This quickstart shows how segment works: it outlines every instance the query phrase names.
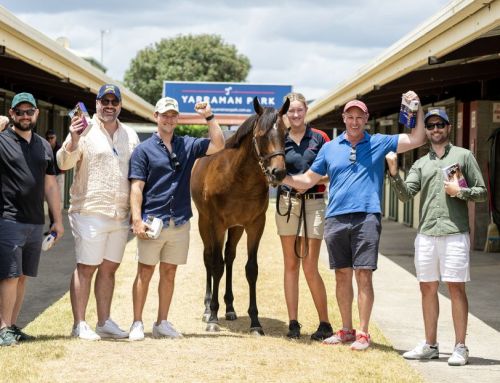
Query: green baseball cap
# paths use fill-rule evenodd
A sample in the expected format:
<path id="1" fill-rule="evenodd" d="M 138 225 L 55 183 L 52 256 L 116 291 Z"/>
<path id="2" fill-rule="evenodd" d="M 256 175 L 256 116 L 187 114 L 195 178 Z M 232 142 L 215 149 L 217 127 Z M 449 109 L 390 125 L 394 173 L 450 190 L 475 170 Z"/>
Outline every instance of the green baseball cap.
<path id="1" fill-rule="evenodd" d="M 16 107 L 18 104 L 26 102 L 26 103 L 30 103 L 32 105 L 36 108 L 37 107 L 35 99 L 32 94 L 24 92 L 16 94 L 12 100 L 11 107 L 12 109 Z"/>

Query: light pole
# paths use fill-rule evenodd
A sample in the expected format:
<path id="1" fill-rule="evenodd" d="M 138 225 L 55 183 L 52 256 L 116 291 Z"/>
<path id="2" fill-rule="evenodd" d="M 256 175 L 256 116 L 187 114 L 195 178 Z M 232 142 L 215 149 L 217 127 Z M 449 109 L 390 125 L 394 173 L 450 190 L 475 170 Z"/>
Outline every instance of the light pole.
<path id="1" fill-rule="evenodd" d="M 101 55 L 100 59 L 101 65 L 104 65 L 103 61 L 104 43 L 104 36 L 105 34 L 110 32 L 110 30 L 106 29 L 101 29 L 100 34 L 101 32 Z"/>

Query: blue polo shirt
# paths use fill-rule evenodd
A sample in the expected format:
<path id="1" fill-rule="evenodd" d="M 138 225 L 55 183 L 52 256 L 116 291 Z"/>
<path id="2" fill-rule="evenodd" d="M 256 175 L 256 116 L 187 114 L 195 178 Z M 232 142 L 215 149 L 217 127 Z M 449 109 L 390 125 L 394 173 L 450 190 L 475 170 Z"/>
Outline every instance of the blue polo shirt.
<path id="1" fill-rule="evenodd" d="M 286 135 L 285 142 L 285 160 L 287 172 L 288 175 L 294 175 L 303 173 L 310 168 L 321 148 L 326 142 L 323 136 L 319 133 L 313 131 L 309 125 L 307 125 L 304 135 L 298 145 L 295 141 L 290 138 L 288 134 Z M 310 193 L 317 192 L 318 185 L 315 185 L 306 192 Z"/>
<path id="2" fill-rule="evenodd" d="M 356 146 L 356 161 L 352 163 L 349 159 L 351 151 L 351 144 L 345 137 L 345 132 L 333 140 L 325 144 L 320 151 L 310 170 L 322 175 L 328 174 L 330 179 L 328 204 L 325 216 L 326 218 L 343 214 L 360 212 L 371 213 L 381 213 L 381 199 L 385 165 L 385 155 L 391 151 L 397 152 L 399 135 L 387 135 L 379 134 L 371 135 L 365 132 L 364 137 Z"/>
<path id="3" fill-rule="evenodd" d="M 168 227 L 171 217 L 174 221 L 176 226 L 184 224 L 192 217 L 190 187 L 191 170 L 196 159 L 205 156 L 210 142 L 209 139 L 174 135 L 171 144 L 180 166 L 176 172 L 175 165 L 166 149 L 161 145 L 162 141 L 156 132 L 151 137 L 137 146 L 134 150 L 130 159 L 129 178 L 145 181 L 143 193 L 142 218 L 145 219 L 148 215 L 152 215 L 163 220 L 164 226 Z"/>

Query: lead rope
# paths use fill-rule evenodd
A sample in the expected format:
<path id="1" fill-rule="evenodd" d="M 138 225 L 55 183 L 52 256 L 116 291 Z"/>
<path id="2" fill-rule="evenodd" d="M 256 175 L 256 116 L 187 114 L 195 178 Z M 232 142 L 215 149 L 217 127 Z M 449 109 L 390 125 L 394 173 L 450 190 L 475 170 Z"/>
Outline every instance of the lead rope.
<path id="1" fill-rule="evenodd" d="M 295 240 L 294 244 L 294 248 L 295 256 L 300 259 L 304 258 L 308 255 L 309 249 L 308 239 L 307 226 L 306 212 L 305 201 L 305 194 L 299 194 L 299 199 L 301 204 L 300 211 L 298 226 Z M 304 256 L 300 256 L 300 250 L 302 249 L 296 250 L 300 244 L 300 234 L 302 223 L 303 221 L 304 227 L 304 239 L 305 243 L 304 248 Z"/>

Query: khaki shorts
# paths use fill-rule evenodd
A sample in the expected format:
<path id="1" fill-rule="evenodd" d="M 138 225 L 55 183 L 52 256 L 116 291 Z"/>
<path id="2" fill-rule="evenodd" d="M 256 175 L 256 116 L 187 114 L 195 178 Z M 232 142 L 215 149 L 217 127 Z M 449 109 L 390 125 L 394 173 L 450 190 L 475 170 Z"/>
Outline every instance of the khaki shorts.
<path id="1" fill-rule="evenodd" d="M 190 235 L 190 221 L 180 226 L 176 226 L 171 219 L 169 226 L 163 228 L 158 238 L 154 240 L 150 239 L 138 239 L 137 252 L 137 257 L 139 262 L 148 265 L 155 265 L 160 262 L 176 265 L 186 264 L 188 255 Z"/>
<path id="2" fill-rule="evenodd" d="M 69 219 L 75 241 L 75 245 L 76 259 L 77 263 L 88 265 L 100 265 L 104 259 L 117 263 L 121 263 L 127 241 L 129 230 L 129 219 L 119 220 L 114 219 L 101 215 L 85 215 L 77 213 L 69 213 Z"/>
<path id="3" fill-rule="evenodd" d="M 287 216 L 280 216 L 277 211 L 275 215 L 278 235 L 283 236 L 293 236 L 297 235 L 297 230 L 299 223 L 301 205 L 301 201 L 297 198 L 293 197 L 289 198 L 282 195 L 279 198 L 279 209 L 282 215 L 288 211 L 288 203 L 290 200 L 292 205 L 289 220 L 287 223 Z M 324 227 L 325 201 L 323 197 L 319 199 L 313 199 L 305 200 L 305 208 L 307 227 L 307 234 L 308 238 L 323 239 Z M 304 237 L 304 225 L 302 221 L 300 235 L 300 236 Z"/>

